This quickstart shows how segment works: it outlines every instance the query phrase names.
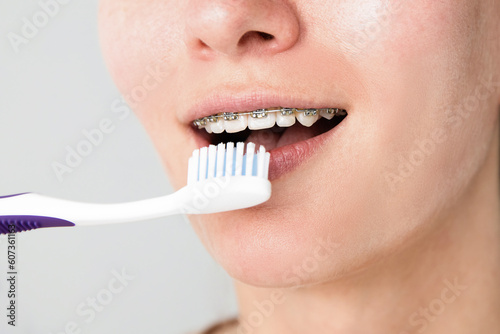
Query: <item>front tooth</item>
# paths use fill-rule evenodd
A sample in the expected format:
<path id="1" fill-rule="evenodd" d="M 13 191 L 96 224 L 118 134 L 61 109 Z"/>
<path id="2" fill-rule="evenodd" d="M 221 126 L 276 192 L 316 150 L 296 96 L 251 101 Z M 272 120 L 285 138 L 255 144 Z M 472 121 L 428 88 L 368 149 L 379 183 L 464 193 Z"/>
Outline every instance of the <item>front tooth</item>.
<path id="1" fill-rule="evenodd" d="M 334 109 L 321 109 L 319 113 L 319 115 L 329 120 L 330 120 L 335 116 L 334 113 Z"/>
<path id="2" fill-rule="evenodd" d="M 288 127 L 294 125 L 296 121 L 296 118 L 294 113 L 294 109 L 290 108 L 284 108 L 279 112 L 277 114 L 276 124 L 281 127 Z"/>
<path id="3" fill-rule="evenodd" d="M 273 112 L 268 112 L 264 110 L 257 110 L 248 116 L 248 128 L 251 130 L 257 130 L 270 128 L 274 126 L 276 121 L 276 114 Z"/>
<path id="4" fill-rule="evenodd" d="M 245 130 L 247 126 L 248 122 L 248 119 L 246 115 L 240 115 L 233 114 L 233 117 L 227 117 L 230 118 L 234 118 L 234 115 L 238 117 L 234 119 L 225 119 L 224 122 L 224 127 L 227 133 L 233 133 Z"/>
<path id="5" fill-rule="evenodd" d="M 317 112 L 318 111 L 314 112 L 315 109 L 305 109 L 298 112 L 296 113 L 296 117 L 299 122 L 300 123 L 304 126 L 309 127 L 311 126 L 318 120 L 319 116 Z"/>
<path id="6" fill-rule="evenodd" d="M 224 125 L 224 121 L 219 117 L 213 117 L 213 119 L 212 121 L 208 121 L 206 127 L 207 132 L 211 133 L 212 132 L 218 134 L 223 132 L 225 128 Z"/>

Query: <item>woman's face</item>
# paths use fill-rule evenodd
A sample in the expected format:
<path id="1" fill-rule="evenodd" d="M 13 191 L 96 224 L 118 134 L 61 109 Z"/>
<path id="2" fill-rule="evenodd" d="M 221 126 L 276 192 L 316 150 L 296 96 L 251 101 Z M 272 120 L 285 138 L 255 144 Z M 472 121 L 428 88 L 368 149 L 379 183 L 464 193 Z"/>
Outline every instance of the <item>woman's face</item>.
<path id="1" fill-rule="evenodd" d="M 500 1 L 496 0 L 367 0 L 361 1 L 319 0 L 102 0 L 100 14 L 100 27 L 104 55 L 117 85 L 148 131 L 163 161 L 174 187 L 179 188 L 185 185 L 188 158 L 195 148 L 227 138 L 218 135 L 208 138 L 192 126 L 192 120 L 224 111 L 247 111 L 272 107 L 313 108 L 344 108 L 348 114 L 334 129 L 329 123 L 309 128 L 299 124 L 282 132 L 272 129 L 251 132 L 249 139 L 271 150 L 272 197 L 268 202 L 252 208 L 217 214 L 190 217 L 194 228 L 211 254 L 235 278 L 252 285 L 279 286 L 320 282 L 362 269 L 436 229 L 447 218 L 451 218 L 489 155 L 493 154 L 498 122 L 500 97 Z"/>

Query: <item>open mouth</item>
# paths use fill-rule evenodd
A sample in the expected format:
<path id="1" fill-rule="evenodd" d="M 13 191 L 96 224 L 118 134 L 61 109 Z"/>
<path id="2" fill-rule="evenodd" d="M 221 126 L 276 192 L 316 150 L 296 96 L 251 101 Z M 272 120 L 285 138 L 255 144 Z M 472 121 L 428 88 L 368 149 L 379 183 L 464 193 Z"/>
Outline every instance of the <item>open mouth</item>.
<path id="1" fill-rule="evenodd" d="M 193 121 L 193 125 L 198 129 L 198 133 L 210 144 L 216 145 L 220 143 L 235 142 L 254 142 L 257 146 L 264 145 L 266 150 L 270 151 L 316 137 L 333 129 L 348 115 L 346 109 L 334 108 L 306 109 L 277 107 L 245 112 L 225 112 L 201 118 Z"/>
<path id="2" fill-rule="evenodd" d="M 193 121 L 194 130 L 202 146 L 231 142 L 253 142 L 258 147 L 262 144 L 271 154 L 269 173 L 269 179 L 273 180 L 291 171 L 309 159 L 325 141 L 338 131 L 332 131 L 349 115 L 345 109 L 337 108 L 293 108 L 275 107 L 242 112 L 224 112 L 200 118 Z"/>

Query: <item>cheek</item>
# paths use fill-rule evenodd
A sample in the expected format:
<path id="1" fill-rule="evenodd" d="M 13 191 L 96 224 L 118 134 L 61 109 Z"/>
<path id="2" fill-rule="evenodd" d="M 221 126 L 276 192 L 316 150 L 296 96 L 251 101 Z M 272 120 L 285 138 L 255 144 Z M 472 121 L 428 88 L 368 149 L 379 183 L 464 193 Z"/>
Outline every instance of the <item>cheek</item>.
<path id="1" fill-rule="evenodd" d="M 175 110 L 175 106 L 167 106 L 163 104 L 151 103 L 146 103 L 142 106 L 146 109 L 138 114 L 138 116 L 152 140 L 158 154 L 161 159 L 169 177 L 169 179 L 174 189 L 179 189 L 187 184 L 187 179 L 188 161 L 191 154 L 185 147 L 194 147 L 195 143 L 190 143 L 191 137 L 186 139 L 186 130 L 185 126 L 177 122 L 170 111 L 171 109 Z"/>
<path id="2" fill-rule="evenodd" d="M 99 24 L 101 45 L 105 59 L 112 76 L 121 92 L 129 95 L 133 88 L 143 84 L 144 78 L 149 72 L 150 67 L 161 66 L 163 72 L 174 73 L 182 49 L 179 45 L 183 32 L 182 4 L 186 2 L 145 0 L 140 2 L 129 0 L 102 0 L 99 12 Z"/>
<path id="3" fill-rule="evenodd" d="M 140 2 L 128 0 L 102 0 L 100 4 L 99 17 L 99 24 L 101 45 L 105 59 L 111 74 L 122 95 L 145 127 L 168 171 L 174 188 L 185 186 L 188 157 L 181 147 L 186 144 L 180 139 L 185 137 L 185 129 L 177 120 L 176 111 L 180 110 L 172 96 L 180 96 L 176 83 L 180 80 L 178 73 L 182 48 L 180 44 L 182 33 L 182 20 L 183 7 L 186 2 L 145 0 Z"/>
<path id="4" fill-rule="evenodd" d="M 471 32 L 477 29 L 478 22 L 481 5 L 480 1 L 452 0 L 437 1 L 432 0 L 404 1 L 400 0 L 384 1 L 377 1 L 361 1 L 357 4 L 347 3 L 339 8 L 340 15 L 335 25 L 328 25 L 327 29 L 341 41 L 340 45 L 347 56 L 361 60 L 373 56 L 385 55 L 388 61 L 396 61 L 400 58 L 420 56 L 424 57 L 428 55 L 453 50 L 463 44 L 463 40 L 472 37 Z"/>
<path id="5" fill-rule="evenodd" d="M 350 134 L 359 144 L 360 150 L 351 154 L 357 153 L 364 165 L 352 166 L 351 173 L 357 175 L 350 184 L 336 186 L 350 190 L 345 194 L 358 194 L 345 200 L 353 208 L 344 212 L 356 212 L 356 216 L 371 226 L 367 231 L 381 231 L 380 235 L 365 239 L 381 241 L 377 246 L 394 245 L 396 240 L 402 240 L 442 211 L 446 203 L 454 205 L 457 197 L 463 194 L 488 154 L 484 144 L 491 141 L 498 114 L 491 112 L 495 108 L 494 93 L 489 91 L 486 83 L 493 71 L 486 65 L 485 37 L 478 24 L 488 12 L 479 1 L 414 1 L 385 11 L 379 2 L 358 3 L 363 15 L 358 16 L 357 11 L 347 4 L 338 11 L 343 15 L 317 29 L 315 35 L 328 39 L 322 34 L 325 30 L 338 41 L 327 46 L 332 54 L 341 52 L 347 63 L 354 64 L 351 76 L 359 79 L 361 93 L 351 117 L 358 132 Z M 351 238 L 359 240 L 365 238 L 361 227 Z M 388 4 L 395 6 L 403 1 L 393 1 Z M 352 10 L 352 15 L 342 16 Z"/>
<path id="6" fill-rule="evenodd" d="M 376 124 L 370 134 L 379 149 L 377 153 L 379 166 L 385 166 L 384 174 L 393 208 L 399 207 L 402 215 L 417 217 L 414 223 L 421 223 L 452 202 L 462 194 L 488 154 L 484 144 L 491 141 L 497 119 L 493 92 L 488 92 L 488 80 L 492 71 L 488 64 L 485 36 L 477 23 L 482 21 L 480 13 L 486 15 L 487 11 L 478 2 L 453 1 L 418 1 L 399 11 L 390 22 L 387 33 L 381 32 L 381 38 L 365 52 L 353 56 L 359 63 L 360 75 L 368 86 L 369 96 L 363 108 L 370 111 L 363 115 L 365 124 Z"/>

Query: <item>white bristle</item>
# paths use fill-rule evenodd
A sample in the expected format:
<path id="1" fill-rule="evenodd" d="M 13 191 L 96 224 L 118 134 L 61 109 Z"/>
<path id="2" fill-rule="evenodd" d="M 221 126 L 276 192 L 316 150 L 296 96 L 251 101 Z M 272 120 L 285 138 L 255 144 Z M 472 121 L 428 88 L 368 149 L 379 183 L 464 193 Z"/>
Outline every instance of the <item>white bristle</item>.
<path id="1" fill-rule="evenodd" d="M 234 144 L 233 142 L 229 142 L 227 143 L 226 152 L 226 164 L 225 175 L 228 176 L 232 176 L 233 174 L 233 166 L 234 148 Z"/>
<path id="2" fill-rule="evenodd" d="M 197 167 L 195 170 L 196 165 L 194 161 L 194 157 L 193 156 L 189 158 L 188 163 L 188 178 L 187 183 L 190 184 L 191 184 L 197 181 Z"/>
<path id="3" fill-rule="evenodd" d="M 259 149 L 258 155 L 257 158 L 258 161 L 257 166 L 257 176 L 260 177 L 264 177 L 265 171 L 265 166 L 266 158 L 265 153 L 265 148 L 261 145 Z"/>
<path id="4" fill-rule="evenodd" d="M 199 175 L 199 179 L 200 181 L 206 179 L 207 167 L 208 160 L 207 162 L 208 154 L 208 148 L 206 147 L 204 147 L 200 149 L 200 158 L 199 171 L 200 169 Z"/>
<path id="5" fill-rule="evenodd" d="M 236 148 L 236 154 L 235 167 L 235 171 L 234 175 L 237 176 L 241 176 L 242 174 L 243 165 L 244 147 L 244 143 L 242 142 L 238 142 Z"/>
<path id="6" fill-rule="evenodd" d="M 270 160 L 270 154 L 271 153 L 267 152 L 265 154 L 265 167 L 264 178 L 268 179 L 269 168 Z"/>
<path id="7" fill-rule="evenodd" d="M 192 155 L 189 159 L 188 168 L 188 185 L 200 181 L 210 178 L 226 176 L 243 176 L 243 168 L 245 171 L 245 176 L 255 176 L 263 178 L 268 178 L 270 155 L 262 145 L 257 152 L 254 142 L 246 144 L 241 141 L 235 145 L 232 141 L 226 144 L 222 143 L 216 146 L 212 145 L 199 149 L 194 150 Z M 256 170 L 254 170 L 254 160 L 257 159 Z M 243 158 L 245 155 L 245 166 L 243 166 Z"/>
<path id="8" fill-rule="evenodd" d="M 253 165 L 255 148 L 255 144 L 250 142 L 250 143 L 247 144 L 246 151 L 246 158 L 245 175 L 250 176 L 254 175 L 253 174 Z"/>
<path id="9" fill-rule="evenodd" d="M 199 149 L 195 149 L 197 150 L 194 150 L 192 155 L 190 159 L 189 158 L 188 169 L 188 184 L 191 184 L 198 181 L 199 169 Z"/>
<path id="10" fill-rule="evenodd" d="M 215 168 L 217 153 L 217 148 L 215 145 L 211 145 L 209 146 L 208 155 L 208 178 L 216 177 L 215 176 Z"/>
<path id="11" fill-rule="evenodd" d="M 224 159 L 226 152 L 225 145 L 224 143 L 220 143 L 217 147 L 217 160 L 216 173 L 216 177 L 220 177 L 223 176 L 224 170 Z"/>

